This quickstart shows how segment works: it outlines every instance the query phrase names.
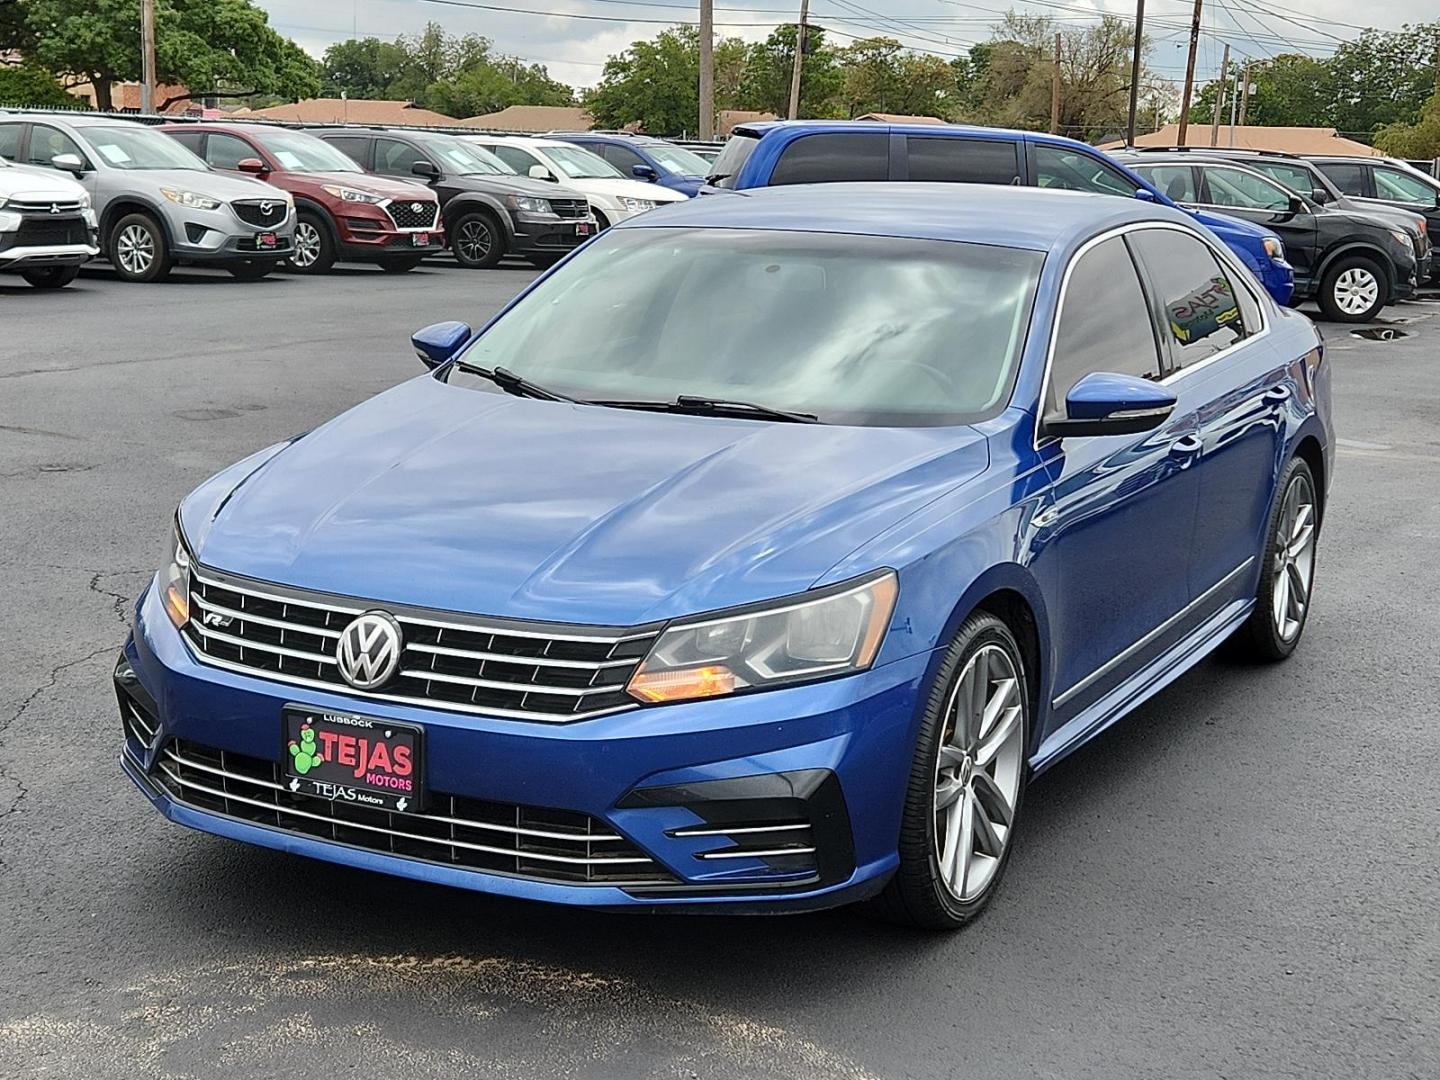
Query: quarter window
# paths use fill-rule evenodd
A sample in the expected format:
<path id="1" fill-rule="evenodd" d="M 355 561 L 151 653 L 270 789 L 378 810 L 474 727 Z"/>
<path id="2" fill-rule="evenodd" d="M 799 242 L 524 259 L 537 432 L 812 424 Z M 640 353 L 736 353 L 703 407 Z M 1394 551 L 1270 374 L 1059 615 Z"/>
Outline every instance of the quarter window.
<path id="1" fill-rule="evenodd" d="M 1131 179 L 1112 167 L 1086 153 L 1043 144 L 1034 146 L 1035 182 L 1038 187 L 1134 197 L 1137 187 Z"/>
<path id="2" fill-rule="evenodd" d="M 60 130 L 44 125 L 36 125 L 32 126 L 27 160 L 29 164 L 53 168 L 53 158 L 63 154 L 70 154 L 80 158 L 83 164 L 87 158 L 76 143 L 70 137 Z"/>
<path id="3" fill-rule="evenodd" d="M 1161 375 L 1159 355 L 1150 308 L 1142 291 L 1135 265 L 1122 237 L 1111 237 L 1083 254 L 1071 268 L 1057 330 L 1045 414 L 1047 419 L 1063 418 L 1065 397 L 1076 382 L 1085 375 L 1102 370 L 1157 380 Z"/>
<path id="4" fill-rule="evenodd" d="M 207 141 L 205 159 L 212 167 L 223 170 L 236 171 L 240 161 L 246 159 L 254 159 L 258 157 L 257 152 L 245 141 L 229 134 L 211 133 Z"/>
<path id="5" fill-rule="evenodd" d="M 867 133 L 810 135 L 796 139 L 783 151 L 769 181 L 773 185 L 857 181 L 885 181 L 889 179 L 889 134 L 877 132 L 873 134 Z"/>
<path id="6" fill-rule="evenodd" d="M 1376 167 L 1373 171 L 1377 197 L 1381 199 L 1418 203 L 1429 205 L 1436 203 L 1436 190 L 1421 180 L 1396 169 L 1381 167 Z"/>
<path id="7" fill-rule="evenodd" d="M 1146 270 L 1163 317 L 1174 368 L 1187 368 L 1240 341 L 1259 326 L 1255 314 L 1251 316 L 1253 324 L 1247 327 L 1238 292 L 1239 288 L 1207 245 L 1189 233 L 1171 229 L 1143 229 L 1130 234 L 1130 240 Z"/>
<path id="8" fill-rule="evenodd" d="M 1018 184 L 1020 180 L 1017 144 L 1011 140 L 934 137 L 907 137 L 908 180 L 920 182 L 963 182 L 1007 185 Z"/>

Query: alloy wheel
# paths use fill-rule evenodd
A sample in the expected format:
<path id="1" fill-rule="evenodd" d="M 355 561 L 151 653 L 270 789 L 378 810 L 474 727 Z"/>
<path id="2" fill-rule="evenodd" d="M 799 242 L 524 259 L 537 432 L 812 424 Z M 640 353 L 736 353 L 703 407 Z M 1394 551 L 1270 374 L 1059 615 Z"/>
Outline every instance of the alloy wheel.
<path id="1" fill-rule="evenodd" d="M 296 224 L 292 253 L 289 260 L 299 269 L 307 269 L 315 265 L 320 255 L 322 239 L 316 226 L 307 220 L 302 220 Z"/>
<path id="2" fill-rule="evenodd" d="M 1277 530 L 1273 565 L 1272 618 L 1276 633 L 1282 641 L 1289 642 L 1298 635 L 1303 625 L 1313 579 L 1315 544 L 1315 495 L 1310 479 L 1302 473 L 1293 477 L 1284 494 Z"/>
<path id="3" fill-rule="evenodd" d="M 488 256 L 492 248 L 493 240 L 490 228 L 483 220 L 475 219 L 464 223 L 455 242 L 462 255 L 467 261 L 480 262 Z"/>
<path id="4" fill-rule="evenodd" d="M 1018 670 L 1008 651 L 992 643 L 981 648 L 969 660 L 952 689 L 946 708 L 936 764 L 933 802 L 935 847 L 941 878 L 949 894 L 963 903 L 979 897 L 995 878 L 1010 840 L 1024 764 L 1024 703 Z"/>
<path id="5" fill-rule="evenodd" d="M 115 251 L 117 259 L 126 273 L 137 276 L 142 275 L 150 268 L 155 258 L 155 239 L 143 225 L 131 224 L 121 231 L 116 241 Z"/>
<path id="6" fill-rule="evenodd" d="M 1368 269 L 1358 266 L 1352 266 L 1341 273 L 1335 281 L 1334 290 L 1334 299 L 1337 306 L 1348 315 L 1360 315 L 1372 308 L 1379 296 L 1380 286 L 1376 276 Z"/>

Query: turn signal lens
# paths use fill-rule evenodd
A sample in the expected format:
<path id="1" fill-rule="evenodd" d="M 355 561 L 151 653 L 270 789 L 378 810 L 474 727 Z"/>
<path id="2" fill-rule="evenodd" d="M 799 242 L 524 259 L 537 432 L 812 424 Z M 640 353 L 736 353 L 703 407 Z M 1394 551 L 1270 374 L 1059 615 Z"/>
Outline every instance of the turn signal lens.
<path id="1" fill-rule="evenodd" d="M 180 536 L 178 526 L 172 532 L 167 553 L 167 562 L 162 568 L 159 581 L 163 605 L 174 626 L 180 630 L 188 621 L 190 612 L 189 603 L 189 582 L 190 556 Z"/>
<path id="2" fill-rule="evenodd" d="M 628 690 L 632 695 L 646 702 L 664 702 L 726 695 L 735 692 L 735 674 L 723 666 L 707 666 L 686 670 L 647 672 L 642 668 L 632 679 Z"/>
<path id="3" fill-rule="evenodd" d="M 647 703 L 672 702 L 725 695 L 744 689 L 764 689 L 853 673 L 869 668 L 880 651 L 896 602 L 899 584 L 893 571 L 885 570 L 851 582 L 723 614 L 672 624 L 663 631 L 627 686 L 630 696 Z"/>

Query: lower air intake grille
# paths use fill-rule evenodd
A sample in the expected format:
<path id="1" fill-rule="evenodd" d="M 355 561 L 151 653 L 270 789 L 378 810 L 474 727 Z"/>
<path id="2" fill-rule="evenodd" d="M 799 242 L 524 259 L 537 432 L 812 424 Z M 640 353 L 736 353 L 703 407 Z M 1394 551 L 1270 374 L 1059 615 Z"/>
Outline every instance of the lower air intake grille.
<path id="1" fill-rule="evenodd" d="M 674 877 L 606 824 L 582 813 L 488 802 L 431 791 L 426 813 L 398 813 L 325 800 L 288 791 L 277 763 L 176 739 L 161 748 L 153 778 L 180 802 L 228 817 L 371 850 L 405 856 L 430 863 L 568 884 L 660 886 L 675 883 Z"/>

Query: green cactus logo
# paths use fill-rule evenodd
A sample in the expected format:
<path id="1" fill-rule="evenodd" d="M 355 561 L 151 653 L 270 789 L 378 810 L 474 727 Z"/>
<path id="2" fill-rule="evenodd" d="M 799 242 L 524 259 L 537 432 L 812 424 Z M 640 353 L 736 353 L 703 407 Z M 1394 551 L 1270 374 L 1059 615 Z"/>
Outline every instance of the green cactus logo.
<path id="1" fill-rule="evenodd" d="M 301 726 L 299 741 L 289 740 L 288 749 L 293 759 L 296 770 L 303 775 L 323 762 L 321 750 L 317 744 L 315 732 L 308 723 Z"/>

